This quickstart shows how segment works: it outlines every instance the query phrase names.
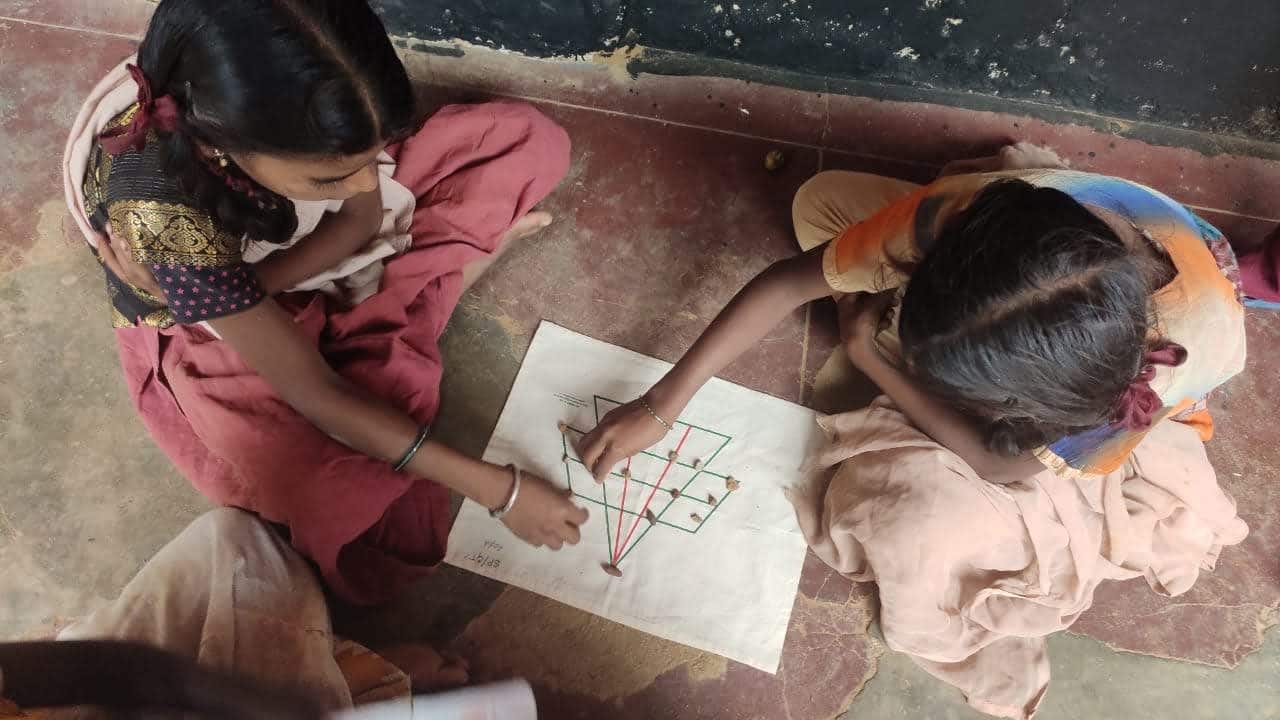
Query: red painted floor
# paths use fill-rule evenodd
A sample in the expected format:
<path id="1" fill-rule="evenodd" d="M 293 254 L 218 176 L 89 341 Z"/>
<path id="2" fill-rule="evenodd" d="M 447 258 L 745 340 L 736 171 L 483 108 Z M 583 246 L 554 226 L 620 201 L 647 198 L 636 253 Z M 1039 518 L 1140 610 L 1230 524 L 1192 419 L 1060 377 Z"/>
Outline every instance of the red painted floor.
<path id="1" fill-rule="evenodd" d="M 508 96 L 533 100 L 568 129 L 575 145 L 571 175 L 547 204 L 558 220 L 543 236 L 514 249 L 466 298 L 447 339 L 446 409 L 461 443 L 481 450 L 527 344 L 541 318 L 661 358 L 674 361 L 742 284 L 770 263 L 795 251 L 789 217 L 791 197 L 800 183 L 823 168 L 861 169 L 924 182 L 943 163 L 1023 139 L 1048 144 L 1081 169 L 1122 175 L 1162 189 L 1217 224 L 1242 247 L 1255 246 L 1277 224 L 1280 163 L 1229 155 L 1210 156 L 1019 116 L 801 92 L 723 79 L 627 77 L 619 64 L 531 62 L 492 52 L 469 52 L 463 59 L 413 54 L 409 64 L 428 102 Z M 782 669 L 775 677 L 664 644 L 450 569 L 416 595 L 377 615 L 352 615 L 355 632 L 449 638 L 474 657 L 479 675 L 523 674 L 535 678 L 547 717 L 816 718 L 833 716 L 847 706 L 885 649 L 866 632 L 875 607 L 868 592 L 826 570 L 811 557 L 800 588 Z M 1171 603 L 1137 582 L 1104 586 L 1093 609 L 1073 628 L 1119 649 L 1228 667 L 1259 647 L 1280 603 L 1280 450 L 1274 379 L 1280 372 L 1280 314 L 1249 314 L 1250 368 L 1213 399 L 1219 434 L 1209 448 L 1223 484 L 1234 496 L 1253 531 L 1244 545 L 1228 549 L 1192 592 Z M 20 276 L 48 252 L 80 253 L 76 241 L 44 248 L 39 224 L 59 221 L 57 165 L 66 131 L 82 97 L 102 73 L 131 50 L 150 6 L 144 1 L 0 1 L 0 216 L 0 280 Z M 804 402 L 836 339 L 829 306 L 798 312 L 723 374 L 726 378 L 789 400 Z M 595 684 L 548 667 L 557 654 L 582 654 L 600 670 Z M 773 148 L 784 151 L 787 165 L 775 174 L 764 170 L 763 158 Z M 14 312 L 48 298 L 5 299 Z M 38 363 L 15 352 L 4 363 Z M 109 347 L 97 362 L 114 363 Z"/>

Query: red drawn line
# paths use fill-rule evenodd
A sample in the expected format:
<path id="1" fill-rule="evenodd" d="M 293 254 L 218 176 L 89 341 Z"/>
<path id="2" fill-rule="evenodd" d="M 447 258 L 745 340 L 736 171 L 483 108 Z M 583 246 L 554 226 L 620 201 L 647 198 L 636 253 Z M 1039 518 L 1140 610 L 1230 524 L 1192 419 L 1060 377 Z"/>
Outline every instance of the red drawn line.
<path id="1" fill-rule="evenodd" d="M 631 458 L 627 457 L 626 469 L 623 474 L 624 481 L 624 485 L 619 508 L 619 517 L 617 525 L 617 534 L 615 540 L 615 551 L 617 547 L 617 544 L 621 537 L 621 525 L 624 518 L 626 495 L 629 482 L 631 463 Z M 615 563 L 620 555 L 615 554 L 615 557 L 611 559 L 611 563 Z"/>
<path id="2" fill-rule="evenodd" d="M 621 545 L 615 544 L 618 556 L 614 561 L 615 566 L 621 557 L 622 549 L 631 539 L 640 521 L 648 510 L 652 500 L 676 459 L 668 459 L 667 463 L 653 487 L 640 512 L 635 518 L 626 538 Z M 687 426 L 674 452 L 678 455 L 691 431 L 692 427 Z"/>

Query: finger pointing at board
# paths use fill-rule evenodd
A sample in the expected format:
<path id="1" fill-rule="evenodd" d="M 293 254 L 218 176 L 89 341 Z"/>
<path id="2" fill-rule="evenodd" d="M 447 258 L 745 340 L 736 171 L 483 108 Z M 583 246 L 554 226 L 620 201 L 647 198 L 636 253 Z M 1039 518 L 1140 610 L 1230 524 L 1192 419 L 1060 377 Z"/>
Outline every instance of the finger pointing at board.
<path id="1" fill-rule="evenodd" d="M 641 398 L 615 408 L 606 414 L 599 424 L 578 442 L 577 449 L 581 459 L 598 482 L 603 482 L 618 463 L 658 442 L 665 436 L 667 428 L 657 420 Z"/>

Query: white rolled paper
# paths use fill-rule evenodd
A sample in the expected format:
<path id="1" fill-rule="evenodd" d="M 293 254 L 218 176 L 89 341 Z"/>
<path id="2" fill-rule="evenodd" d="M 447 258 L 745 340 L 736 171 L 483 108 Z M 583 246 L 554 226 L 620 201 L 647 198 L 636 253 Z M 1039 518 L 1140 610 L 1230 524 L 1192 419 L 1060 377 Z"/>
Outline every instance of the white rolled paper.
<path id="1" fill-rule="evenodd" d="M 537 720 L 536 702 L 530 685 L 521 678 L 500 683 L 472 687 L 430 695 L 418 695 L 413 697 L 362 706 L 343 711 L 333 716 L 335 720 Z"/>

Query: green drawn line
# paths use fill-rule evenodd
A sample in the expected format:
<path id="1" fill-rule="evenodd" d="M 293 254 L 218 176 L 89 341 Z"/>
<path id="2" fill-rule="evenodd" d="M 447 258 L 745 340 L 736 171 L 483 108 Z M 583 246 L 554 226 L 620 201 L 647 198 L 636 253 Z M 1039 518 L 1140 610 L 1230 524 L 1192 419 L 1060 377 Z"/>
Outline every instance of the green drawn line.
<path id="1" fill-rule="evenodd" d="M 654 525 L 648 526 L 628 549 L 623 554 L 614 565 L 620 564 L 625 557 L 638 546 L 643 538 Z M 720 437 L 725 438 L 720 447 L 714 451 L 706 463 L 708 466 L 730 442 L 730 437 L 721 434 Z M 682 527 L 680 528 L 692 534 L 696 534 L 715 511 L 720 503 L 716 503 L 694 530 L 690 531 Z M 670 502 L 660 511 L 657 517 L 658 521 L 665 525 L 672 525 L 661 520 L 665 513 L 676 502 L 677 498 L 672 498 Z M 687 489 L 697 478 L 701 471 L 697 470 L 690 478 L 681 489 L 681 495 L 685 496 Z M 728 491 L 721 499 L 721 503 L 727 500 L 732 491 Z M 708 505 L 711 504 L 699 499 L 698 501 Z M 697 499 L 690 496 L 691 499 Z"/>
<path id="2" fill-rule="evenodd" d="M 621 563 L 622 559 L 638 546 L 640 542 L 652 526 L 643 531 L 640 537 L 623 553 L 623 557 L 619 558 L 618 562 Z M 687 489 L 697 478 L 701 471 L 696 471 L 680 489 L 682 496 L 686 493 Z M 709 464 L 730 441 L 728 437 L 721 435 L 725 439 L 717 450 L 712 455 L 707 464 Z M 657 516 L 660 522 L 666 511 L 675 503 L 677 498 L 672 498 L 670 502 L 663 508 Z M 695 535 L 701 527 L 703 523 L 699 523 L 697 527 L 691 532 Z"/>
<path id="3" fill-rule="evenodd" d="M 704 516 L 702 523 L 698 527 L 699 531 L 701 529 L 702 525 L 709 521 L 719 507 L 734 491 L 727 491 L 725 495 L 721 499 L 720 503 L 715 504 L 705 517 Z"/>
<path id="4" fill-rule="evenodd" d="M 593 503 L 603 504 L 593 498 L 578 493 L 573 489 L 572 474 L 569 463 L 563 463 L 566 475 L 566 480 L 570 489 L 574 496 Z M 610 558 L 613 558 L 612 545 L 612 533 L 610 532 L 608 515 L 607 492 L 602 488 L 605 493 L 605 505 L 606 538 L 609 545 Z M 563 452 L 567 455 L 569 451 L 567 438 L 562 432 L 561 436 Z M 582 463 L 575 459 L 576 462 Z"/>
<path id="5" fill-rule="evenodd" d="M 599 500 L 585 496 L 576 496 L 584 501 L 595 504 L 603 507 L 607 510 L 620 510 L 621 508 L 613 505 L 607 504 Z M 659 524 L 694 535 L 696 531 L 664 521 L 658 521 Z M 628 510 L 621 510 L 626 515 L 637 516 L 636 512 Z"/>
<path id="6" fill-rule="evenodd" d="M 630 482 L 642 485 L 653 489 L 656 485 L 643 480 L 640 480 L 633 475 L 630 479 Z M 571 458 L 570 463 L 566 465 L 566 469 L 569 464 L 575 464 L 582 466 L 585 472 L 586 468 L 585 465 L 579 460 Z M 690 499 L 707 505 L 711 504 L 707 502 L 690 496 Z M 611 473 L 610 477 L 620 478 L 623 476 L 619 473 L 615 472 Z M 588 498 L 589 496 L 575 492 L 575 495 L 581 497 Z M 687 487 L 688 483 L 684 486 Z M 709 475 L 711 473 L 705 473 Z M 697 473 L 695 473 L 695 478 Z"/>
<path id="7" fill-rule="evenodd" d="M 722 443 L 702 464 L 702 468 L 694 468 L 693 464 L 676 461 L 675 465 L 695 471 L 680 489 L 680 496 L 711 508 L 694 530 L 662 520 L 665 514 L 678 499 L 669 496 L 666 504 L 656 517 L 656 522 L 649 524 L 619 558 L 616 564 L 620 564 L 638 545 L 653 527 L 660 524 L 695 536 L 715 512 L 735 491 L 727 491 L 716 504 L 686 494 L 689 487 L 703 474 L 725 481 L 728 477 L 706 469 L 733 440 L 733 436 L 678 419 L 673 425 L 680 425 L 699 430 L 722 439 Z M 638 517 L 638 513 L 608 504 L 607 483 L 601 483 L 604 502 L 575 492 L 575 496 L 605 508 L 606 536 L 610 558 L 614 557 L 613 538 L 608 510 L 619 510 L 622 517 L 630 515 Z M 620 406 L 626 404 L 611 398 L 593 394 L 593 407 L 598 424 L 602 416 L 599 404 L 601 400 Z M 646 450 L 640 454 L 665 462 L 668 457 Z M 569 463 L 564 463 L 568 481 L 571 491 L 573 487 Z M 562 444 L 565 455 L 569 456 L 569 447 L 566 436 L 562 433 Z M 655 488 L 654 484 L 632 477 L 631 480 L 650 488 Z M 586 467 L 579 458 L 569 457 L 570 461 Z M 585 431 L 569 426 L 570 430 L 584 435 Z M 619 472 L 611 472 L 609 477 L 622 477 Z"/>
<path id="8" fill-rule="evenodd" d="M 694 470 L 700 474 L 706 474 L 723 480 L 727 477 L 710 471 L 697 468 L 690 464 L 677 461 L 674 465 Z M 641 451 L 641 454 L 663 461 L 667 461 L 668 457 L 659 455 L 655 453 L 647 451 Z M 704 467 L 710 464 L 710 458 L 702 463 Z"/>
<path id="9" fill-rule="evenodd" d="M 608 546 L 610 560 L 614 557 L 612 534 L 609 521 L 609 507 L 607 493 L 607 485 L 602 485 L 602 491 L 604 499 L 603 504 L 605 508 L 604 514 L 606 526 L 606 539 Z M 589 498 L 583 498 L 595 502 L 599 502 Z"/>
<path id="10" fill-rule="evenodd" d="M 667 508 L 676 503 L 676 498 L 671 498 L 667 505 L 659 515 L 655 525 L 659 524 L 668 527 L 680 530 L 691 535 L 696 535 L 704 524 L 710 519 L 720 504 L 715 504 L 695 529 L 691 530 L 682 526 L 665 521 L 661 519 Z M 643 538 L 654 525 L 650 525 L 643 530 L 641 534 L 622 555 L 618 561 L 619 565 L 638 545 Z M 721 503 L 725 502 L 734 491 L 728 491 L 722 499 Z M 582 498 L 591 502 L 599 503 L 600 502 L 589 498 Z"/>
<path id="11" fill-rule="evenodd" d="M 729 440 L 733 437 L 720 432 L 684 421 L 678 419 L 672 424 L 682 424 L 692 428 L 701 430 L 708 433 Z M 599 411 L 598 400 L 604 400 L 619 406 L 627 404 L 626 403 L 607 397 L 593 394 L 597 423 L 601 421 L 601 415 Z"/>
<path id="12" fill-rule="evenodd" d="M 668 460 L 668 456 L 663 456 L 645 449 L 636 455 L 644 455 L 664 462 Z M 727 476 L 721 475 L 710 470 L 702 469 L 700 472 L 722 480 L 727 479 Z M 683 468 L 698 470 L 690 463 L 677 461 L 675 465 Z M 703 468 L 709 466 L 711 461 L 719 451 L 717 450 L 713 455 L 702 463 Z M 569 430 L 586 435 L 585 431 L 579 429 L 572 426 L 567 426 Z M 570 457 L 572 461 L 581 463 L 581 459 L 574 457 Z M 620 477 L 620 473 L 614 472 L 611 475 Z M 727 444 L 727 440 L 721 445 L 721 449 Z M 567 441 L 565 444 L 566 454 L 568 453 Z M 728 436 L 720 435 L 718 436 L 726 439 Z"/>
<path id="13" fill-rule="evenodd" d="M 573 491 L 573 484 L 568 463 L 564 463 L 566 475 L 566 480 L 570 490 Z M 568 454 L 568 445 L 566 436 L 562 433 L 561 435 L 563 450 L 566 455 Z"/>

